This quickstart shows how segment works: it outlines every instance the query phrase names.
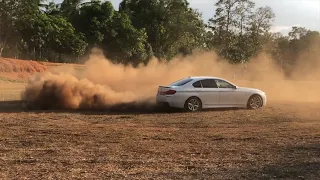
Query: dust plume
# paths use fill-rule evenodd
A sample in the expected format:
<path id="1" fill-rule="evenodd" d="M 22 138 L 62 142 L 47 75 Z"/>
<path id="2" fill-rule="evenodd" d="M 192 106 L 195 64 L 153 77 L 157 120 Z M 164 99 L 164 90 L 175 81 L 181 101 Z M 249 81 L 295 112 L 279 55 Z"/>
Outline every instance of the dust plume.
<path id="1" fill-rule="evenodd" d="M 234 82 L 239 86 L 258 88 L 266 92 L 268 100 L 281 101 L 320 101 L 320 97 L 317 91 L 320 79 L 319 68 L 319 54 L 308 54 L 302 57 L 304 63 L 298 63 L 293 69 L 293 73 L 291 78 L 287 78 L 284 74 L 280 66 L 273 60 L 263 53 L 251 60 L 249 64 L 245 65 L 235 65 L 229 64 L 227 60 L 219 60 L 218 56 L 213 52 L 196 53 L 186 57 L 178 57 L 168 62 L 162 62 L 154 58 L 146 65 L 141 65 L 136 68 L 119 64 L 114 64 L 106 58 L 99 49 L 93 49 L 89 59 L 85 62 L 83 66 L 64 66 L 49 70 L 31 77 L 25 91 L 23 92 L 22 97 L 29 105 L 39 108 L 64 109 L 82 109 L 86 108 L 90 109 L 111 107 L 119 104 L 136 102 L 137 103 L 147 102 L 154 103 L 154 99 L 159 85 L 167 85 L 172 82 L 188 76 L 216 76 L 224 78 Z"/>

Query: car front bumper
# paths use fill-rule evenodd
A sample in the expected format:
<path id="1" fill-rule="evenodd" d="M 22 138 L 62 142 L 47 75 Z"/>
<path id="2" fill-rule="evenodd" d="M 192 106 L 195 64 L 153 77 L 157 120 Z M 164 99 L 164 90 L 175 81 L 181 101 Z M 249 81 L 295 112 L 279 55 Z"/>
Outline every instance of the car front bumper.
<path id="1" fill-rule="evenodd" d="M 267 102 L 267 98 L 265 93 L 261 94 L 261 95 L 263 102 L 263 107 L 266 106 Z"/>

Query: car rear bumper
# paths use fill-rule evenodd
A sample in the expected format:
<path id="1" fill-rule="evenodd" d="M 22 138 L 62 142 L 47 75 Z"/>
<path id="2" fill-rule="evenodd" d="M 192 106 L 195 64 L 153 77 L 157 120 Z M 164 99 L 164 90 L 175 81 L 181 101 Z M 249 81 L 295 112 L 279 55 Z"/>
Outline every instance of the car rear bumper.
<path id="1" fill-rule="evenodd" d="M 156 97 L 156 102 L 161 105 L 162 104 L 167 105 L 171 107 L 178 108 L 183 108 L 184 106 L 184 102 L 179 98 L 173 95 L 159 95 L 159 93 Z"/>

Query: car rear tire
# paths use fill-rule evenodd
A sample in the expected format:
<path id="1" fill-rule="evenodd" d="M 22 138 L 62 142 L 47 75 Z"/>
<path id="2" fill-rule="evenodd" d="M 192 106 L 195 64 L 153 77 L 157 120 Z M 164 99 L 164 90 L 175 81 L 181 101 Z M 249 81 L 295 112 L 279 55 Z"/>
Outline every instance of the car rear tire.
<path id="1" fill-rule="evenodd" d="M 193 112 L 200 111 L 202 108 L 202 104 L 201 100 L 197 97 L 190 97 L 185 103 L 185 110 L 190 111 L 188 112 Z"/>
<path id="2" fill-rule="evenodd" d="M 256 94 L 254 95 L 252 95 L 249 99 L 247 105 L 248 109 L 258 109 L 262 107 L 263 105 L 263 100 L 261 96 Z"/>

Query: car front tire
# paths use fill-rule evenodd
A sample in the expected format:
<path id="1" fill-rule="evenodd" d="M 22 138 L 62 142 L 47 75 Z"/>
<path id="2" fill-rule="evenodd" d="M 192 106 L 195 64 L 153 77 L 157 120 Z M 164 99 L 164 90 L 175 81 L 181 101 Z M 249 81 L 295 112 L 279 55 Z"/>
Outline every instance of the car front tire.
<path id="1" fill-rule="evenodd" d="M 262 107 L 263 105 L 263 100 L 261 96 L 256 94 L 254 95 L 252 95 L 249 99 L 247 105 L 248 109 L 258 109 Z"/>

